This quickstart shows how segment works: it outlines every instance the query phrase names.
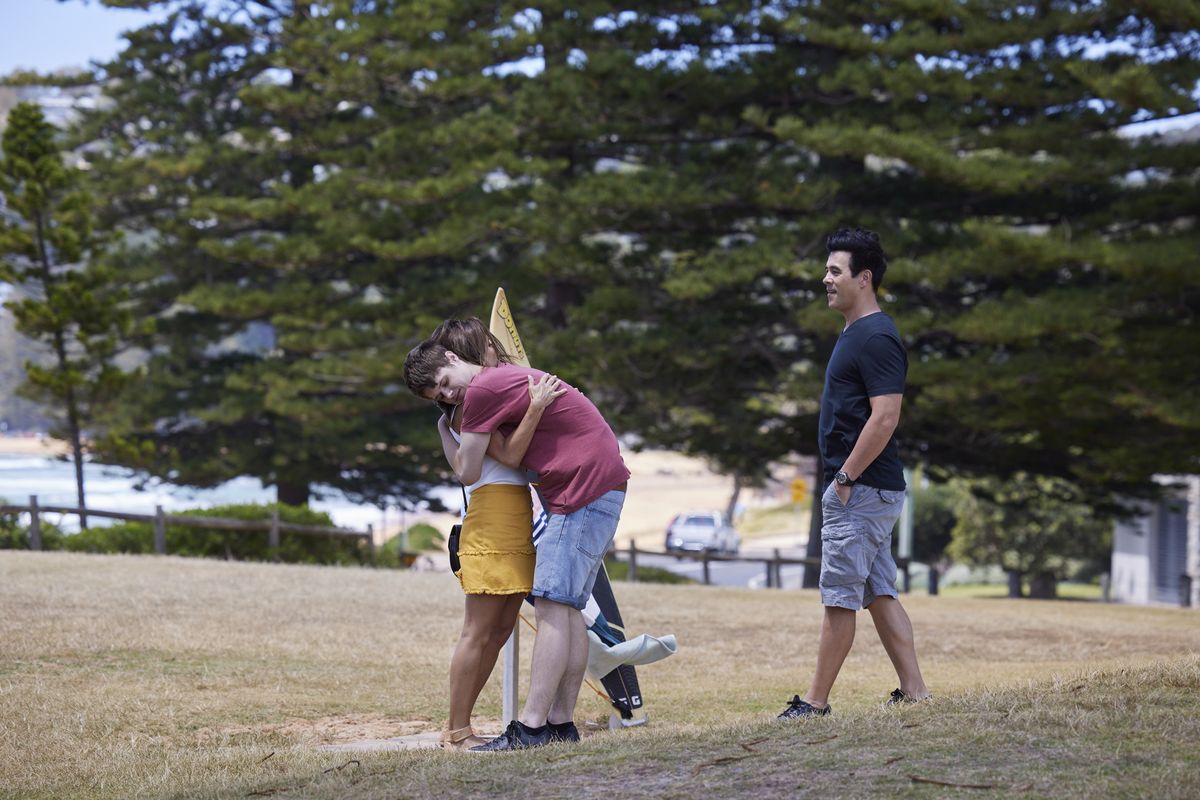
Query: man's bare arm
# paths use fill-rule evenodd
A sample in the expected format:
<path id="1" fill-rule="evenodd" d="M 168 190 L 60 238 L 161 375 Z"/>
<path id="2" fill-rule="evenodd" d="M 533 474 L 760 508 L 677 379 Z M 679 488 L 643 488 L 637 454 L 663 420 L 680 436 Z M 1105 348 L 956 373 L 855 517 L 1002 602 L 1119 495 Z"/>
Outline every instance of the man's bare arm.
<path id="1" fill-rule="evenodd" d="M 899 421 L 903 394 L 889 394 L 870 397 L 871 414 L 858 438 L 850 455 L 841 468 L 851 479 L 856 480 L 878 457 L 895 431 Z M 837 490 L 844 501 L 848 499 L 850 487 L 837 487 Z"/>

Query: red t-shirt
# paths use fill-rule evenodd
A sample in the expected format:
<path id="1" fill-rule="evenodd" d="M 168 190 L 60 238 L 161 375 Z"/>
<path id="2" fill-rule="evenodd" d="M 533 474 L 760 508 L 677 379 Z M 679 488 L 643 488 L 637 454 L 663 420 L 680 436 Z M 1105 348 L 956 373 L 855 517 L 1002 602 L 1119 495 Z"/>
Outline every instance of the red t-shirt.
<path id="1" fill-rule="evenodd" d="M 594 405 L 578 390 L 563 383 L 569 389 L 545 410 L 522 463 L 537 473 L 540 491 L 551 513 L 569 514 L 583 507 L 627 481 L 630 474 L 623 462 L 615 435 Z M 538 381 L 545 373 L 537 370 L 509 365 L 483 369 L 469 384 L 463 402 L 462 432 L 489 433 L 499 430 L 508 437 L 518 425 L 529 407 L 528 375 Z"/>

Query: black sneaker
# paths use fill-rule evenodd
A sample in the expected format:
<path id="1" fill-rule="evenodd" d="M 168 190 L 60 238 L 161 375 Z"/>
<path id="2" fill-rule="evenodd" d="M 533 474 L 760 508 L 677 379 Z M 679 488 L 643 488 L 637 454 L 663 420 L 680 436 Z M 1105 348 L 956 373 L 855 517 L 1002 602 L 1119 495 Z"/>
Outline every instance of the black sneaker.
<path id="1" fill-rule="evenodd" d="M 549 725 L 543 726 L 539 729 L 530 729 L 517 720 L 512 720 L 502 735 L 483 744 L 470 748 L 471 752 L 487 752 L 525 749 L 543 746 L 552 742 Z"/>
<path id="2" fill-rule="evenodd" d="M 932 699 L 932 695 L 924 698 L 915 698 L 910 696 L 901 689 L 897 687 L 891 694 L 885 705 L 889 705 L 910 704 L 922 702 L 922 700 L 927 700 Z"/>
<path id="3" fill-rule="evenodd" d="M 825 716 L 831 714 L 831 706 L 827 704 L 822 708 L 814 706 L 801 699 L 799 695 L 795 695 L 789 703 L 787 708 L 776 718 L 780 720 L 787 720 L 819 716 Z"/>
<path id="4" fill-rule="evenodd" d="M 550 742 L 576 742 L 580 741 L 580 735 L 573 721 L 569 721 L 562 723 L 548 723 L 549 735 Z"/>

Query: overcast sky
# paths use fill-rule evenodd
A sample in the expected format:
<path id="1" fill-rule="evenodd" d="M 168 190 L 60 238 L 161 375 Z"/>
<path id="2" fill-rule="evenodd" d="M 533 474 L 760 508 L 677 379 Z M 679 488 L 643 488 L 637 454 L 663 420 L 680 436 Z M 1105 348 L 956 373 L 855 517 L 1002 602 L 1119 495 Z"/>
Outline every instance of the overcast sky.
<path id="1" fill-rule="evenodd" d="M 121 33 L 163 16 L 162 12 L 152 13 L 136 10 L 105 8 L 95 0 L 0 0 L 0 76 L 18 69 L 33 69 L 43 73 L 70 67 L 83 67 L 93 60 L 106 60 L 116 55 L 122 47 Z M 1145 127 L 1155 130 L 1190 127 L 1200 121 L 1200 114 L 1193 113 L 1167 122 L 1148 122 Z"/>
<path id="2" fill-rule="evenodd" d="M 105 8 L 95 1 L 71 0 L 62 3 L 57 0 L 0 0 L 0 76 L 18 69 L 33 69 L 44 72 L 75 66 L 83 67 L 91 60 L 108 60 L 121 49 L 120 32 L 137 27 L 156 17 L 143 11 Z"/>

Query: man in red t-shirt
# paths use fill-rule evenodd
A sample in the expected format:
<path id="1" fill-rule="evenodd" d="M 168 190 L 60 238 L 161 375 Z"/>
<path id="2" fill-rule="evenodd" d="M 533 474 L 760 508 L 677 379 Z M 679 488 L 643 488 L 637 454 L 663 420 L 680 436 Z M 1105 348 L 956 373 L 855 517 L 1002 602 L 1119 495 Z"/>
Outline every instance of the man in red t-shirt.
<path id="1" fill-rule="evenodd" d="M 572 715 L 587 665 L 588 639 L 582 613 L 620 518 L 629 472 L 621 458 L 615 436 L 595 406 L 578 389 L 562 384 L 568 391 L 547 408 L 537 426 L 522 464 L 534 471 L 550 520 L 538 543 L 533 591 L 538 629 L 532 660 L 530 691 L 522 711 L 501 736 L 473 750 L 518 750 L 577 737 Z M 529 404 L 529 379 L 540 380 L 542 371 L 510 365 L 486 367 L 468 362 L 430 340 L 409 352 L 405 364 L 405 382 L 416 395 L 450 404 L 463 404 L 461 446 L 447 445 L 457 477 L 468 486 L 478 480 L 491 434 L 497 430 L 508 435 L 518 426 Z"/>

